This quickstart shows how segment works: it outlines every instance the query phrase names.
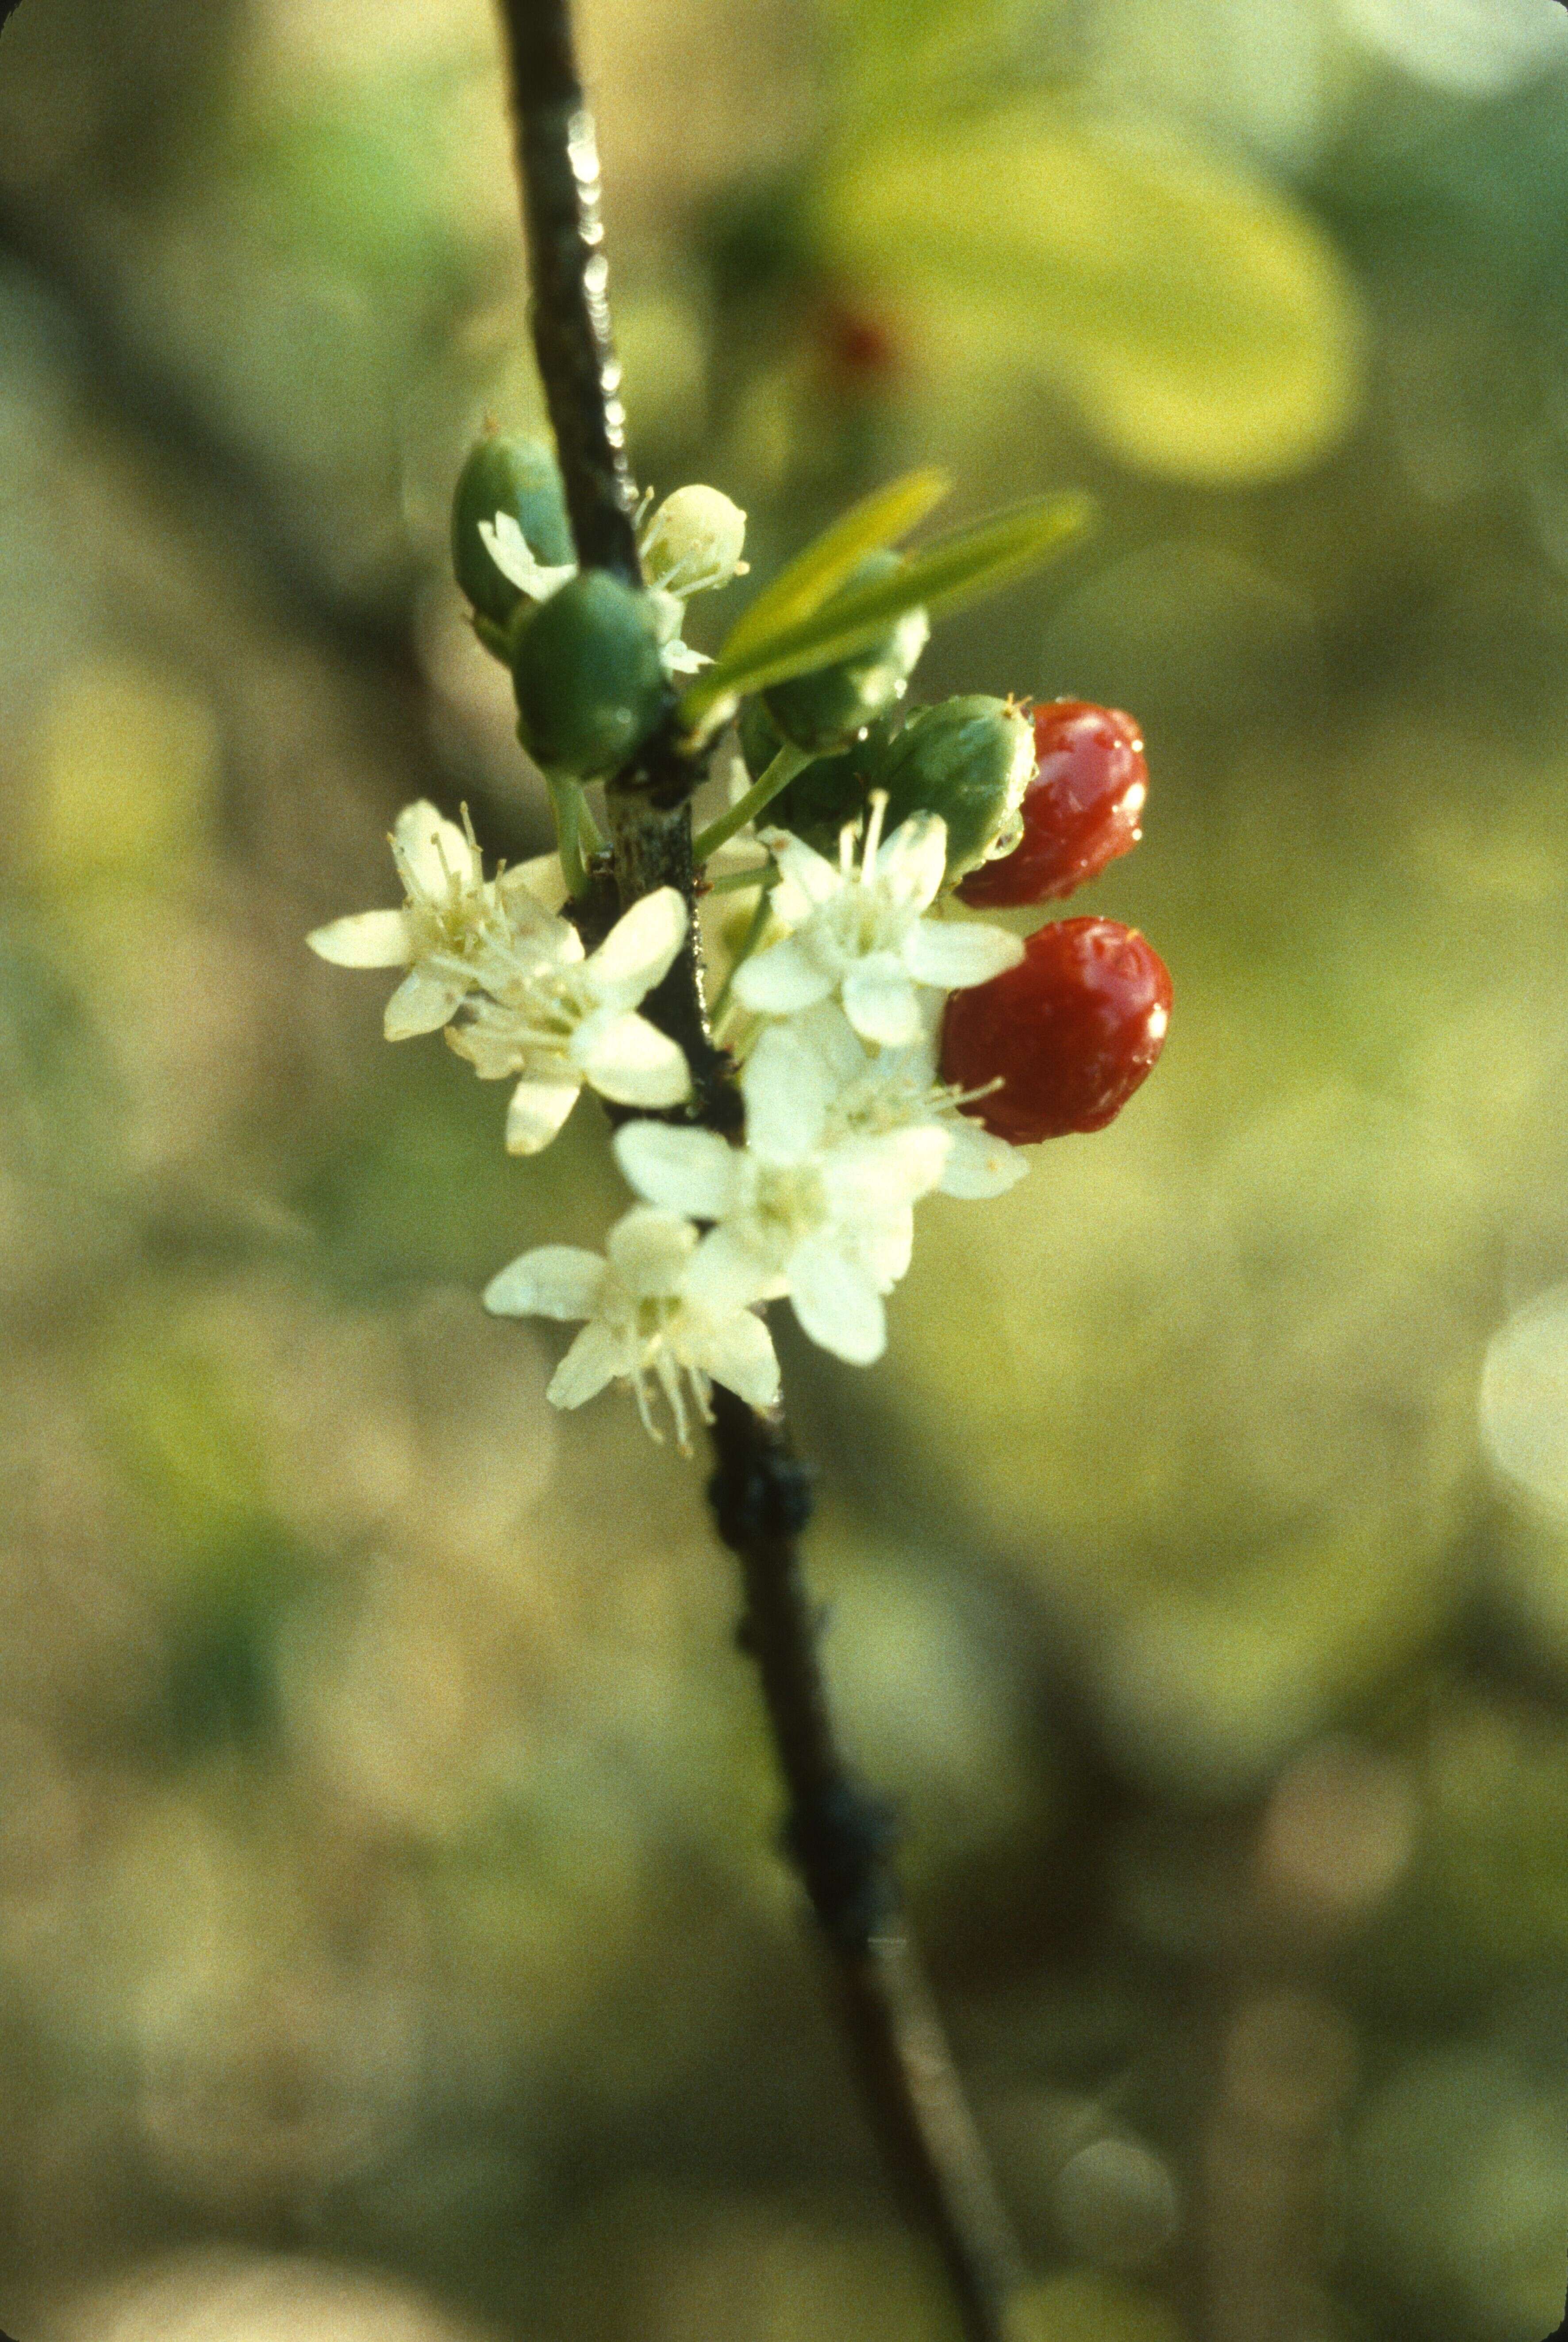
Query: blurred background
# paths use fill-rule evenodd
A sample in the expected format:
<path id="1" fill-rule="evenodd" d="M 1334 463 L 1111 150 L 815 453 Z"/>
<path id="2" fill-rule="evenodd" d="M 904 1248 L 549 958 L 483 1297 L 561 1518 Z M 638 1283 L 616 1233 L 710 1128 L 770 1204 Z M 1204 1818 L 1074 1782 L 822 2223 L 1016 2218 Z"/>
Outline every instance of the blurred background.
<path id="1" fill-rule="evenodd" d="M 915 690 L 1075 695 L 1142 717 L 1154 779 L 1144 844 L 1075 904 L 1144 926 L 1174 972 L 1175 1021 L 1158 1075 L 1107 1134 L 1055 1144 L 998 1204 L 928 1203 L 886 1360 L 861 1375 L 795 1343 L 785 1362 L 824 1502 L 814 1548 L 846 1726 L 870 1772 L 904 1800 L 912 1900 L 1032 2264 L 1040 2342 L 1539 2342 L 1568 2279 L 1568 14 L 1553 0 L 584 0 L 635 466 L 660 489 L 708 479 L 746 506 L 758 578 L 851 495 L 922 460 L 954 470 L 954 519 L 1064 485 L 1095 493 L 1101 529 L 1055 571 L 939 631 Z M 385 832 L 411 797 L 468 805 L 491 851 L 542 846 L 543 805 L 444 564 L 446 498 L 479 421 L 537 418 L 494 27 L 478 0 L 26 0 L 0 48 L 0 2324 L 35 2342 L 950 2342 L 950 2311 L 885 2196 L 774 1836 L 779 1804 L 696 1468 L 650 1449 L 624 1402 L 560 1419 L 542 1404 L 556 1333 L 483 1317 L 482 1281 L 534 1241 L 598 1242 L 620 1203 L 590 1098 L 536 1163 L 503 1153 L 503 1101 L 434 1042 L 382 1046 L 384 980 L 314 962 L 306 928 L 394 896 Z"/>

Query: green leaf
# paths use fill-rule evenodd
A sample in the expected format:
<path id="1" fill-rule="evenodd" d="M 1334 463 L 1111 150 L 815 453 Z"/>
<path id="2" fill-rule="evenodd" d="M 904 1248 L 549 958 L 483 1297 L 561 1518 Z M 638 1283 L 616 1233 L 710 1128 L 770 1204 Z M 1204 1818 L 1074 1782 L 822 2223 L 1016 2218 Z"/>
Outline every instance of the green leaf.
<path id="1" fill-rule="evenodd" d="M 934 618 L 1017 578 L 1054 554 L 1086 526 L 1093 510 L 1087 498 L 1071 495 L 1040 499 L 922 548 L 894 575 L 844 592 L 812 614 L 737 650 L 730 648 L 684 695 L 679 710 L 684 723 L 694 727 L 718 701 L 738 691 L 752 692 L 831 664 L 862 647 L 910 609 L 923 606 Z"/>
<path id="2" fill-rule="evenodd" d="M 931 467 L 910 473 L 857 503 L 790 563 L 740 617 L 723 645 L 720 656 L 724 661 L 814 614 L 846 579 L 866 554 L 889 546 L 920 521 L 950 491 L 950 478 L 939 469 Z"/>
<path id="3" fill-rule="evenodd" d="M 1324 233 L 1286 196 L 1237 165 L 1217 162 L 1172 136 L 1133 133 L 1035 99 L 995 114 L 909 121 L 881 139 L 847 142 L 824 180 L 814 225 L 828 262 L 903 309 L 923 338 L 923 359 L 939 369 L 1047 379 L 1074 403 L 1086 426 L 1124 461 L 1156 475 L 1202 481 L 1243 481 L 1283 475 L 1326 453 L 1353 420 L 1361 387 L 1361 315 L 1351 278 Z"/>

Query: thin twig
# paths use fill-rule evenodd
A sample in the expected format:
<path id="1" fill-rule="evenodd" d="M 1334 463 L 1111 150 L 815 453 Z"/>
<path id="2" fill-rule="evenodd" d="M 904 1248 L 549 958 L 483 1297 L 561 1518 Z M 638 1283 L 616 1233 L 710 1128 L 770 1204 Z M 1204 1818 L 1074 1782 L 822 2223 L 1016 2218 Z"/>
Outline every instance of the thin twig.
<path id="1" fill-rule="evenodd" d="M 715 1387 L 713 1434 L 716 1466 L 708 1490 L 719 1532 L 739 1560 L 746 1603 L 740 1640 L 756 1660 L 789 1805 L 784 1838 L 834 1958 L 844 2018 L 880 2143 L 910 2214 L 935 2238 L 950 2277 L 968 2342 L 1005 2342 L 1007 2300 L 1018 2278 L 1018 2256 L 905 1922 L 893 1858 L 894 1811 L 859 1779 L 838 1742 L 817 1651 L 819 1623 L 805 1584 L 797 1543 L 811 1511 L 810 1477 L 792 1456 L 781 1409 L 760 1410 Z M 568 0 L 504 0 L 530 247 L 534 334 L 580 560 L 641 582 L 609 328 L 594 135 L 574 64 Z M 705 769 L 680 743 L 672 718 L 606 790 L 619 901 L 627 906 L 660 885 L 676 885 L 692 910 L 688 947 L 644 1010 L 683 1045 L 694 1075 L 691 1118 L 730 1134 L 739 1127 L 742 1106 L 727 1057 L 714 1047 L 704 996 L 693 868 L 690 797 Z"/>
<path id="2" fill-rule="evenodd" d="M 812 1510 L 810 1476 L 792 1455 L 781 1410 L 759 1410 L 719 1386 L 714 1392 L 715 1468 L 708 1491 L 720 1535 L 738 1557 L 747 1600 L 739 1639 L 758 1665 L 778 1761 L 790 1796 L 784 1838 L 836 1961 L 844 2017 L 880 2142 L 910 2215 L 932 2233 L 943 2255 L 970 2342 L 997 2342 L 1005 2331 L 1005 2304 L 1020 2276 L 1019 2257 L 906 1921 L 892 1854 L 897 1830 L 894 1810 L 861 1780 L 839 1743 L 818 1654 L 821 1618 L 806 1585 L 797 1542 Z"/>

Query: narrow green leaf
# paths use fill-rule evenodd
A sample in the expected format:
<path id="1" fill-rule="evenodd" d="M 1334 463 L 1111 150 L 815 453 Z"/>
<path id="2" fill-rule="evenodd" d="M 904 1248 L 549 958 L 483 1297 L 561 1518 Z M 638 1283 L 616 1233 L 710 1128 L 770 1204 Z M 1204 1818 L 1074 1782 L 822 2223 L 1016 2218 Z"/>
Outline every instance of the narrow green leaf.
<path id="1" fill-rule="evenodd" d="M 917 524 L 950 491 L 951 480 L 940 468 L 929 467 L 910 473 L 857 503 L 790 563 L 739 618 L 724 643 L 720 656 L 724 660 L 814 614 L 867 554 L 888 546 Z"/>
<path id="2" fill-rule="evenodd" d="M 716 703 L 733 693 L 752 692 L 834 663 L 864 646 L 911 608 L 923 606 L 934 618 L 1022 575 L 1057 552 L 1087 525 L 1093 510 L 1087 497 L 1071 495 L 1038 500 L 921 549 L 894 575 L 849 589 L 812 614 L 737 650 L 730 646 L 684 694 L 679 706 L 683 723 L 695 727 Z"/>

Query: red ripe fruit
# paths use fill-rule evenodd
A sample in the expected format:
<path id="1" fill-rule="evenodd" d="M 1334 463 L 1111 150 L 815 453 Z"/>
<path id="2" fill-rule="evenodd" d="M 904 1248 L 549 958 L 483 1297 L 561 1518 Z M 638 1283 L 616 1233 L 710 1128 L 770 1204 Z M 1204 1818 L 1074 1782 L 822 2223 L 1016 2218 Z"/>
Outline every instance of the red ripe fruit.
<path id="1" fill-rule="evenodd" d="M 1150 1072 L 1164 1045 L 1172 998 L 1172 982 L 1164 963 L 1141 934 L 1108 918 L 1080 917 L 1046 925 L 1027 939 L 1023 963 L 990 981 L 950 996 L 942 1033 L 942 1080 L 972 1091 L 1000 1078 L 1001 1085 L 962 1108 L 994 1136 L 1014 1144 L 1034 1144 L 1054 1136 L 1101 1129 L 1115 1116 Z"/>
<path id="2" fill-rule="evenodd" d="M 1064 698 L 1037 706 L 1034 717 L 1036 770 L 1022 802 L 1023 838 L 1013 853 L 971 870 L 956 891 L 964 903 L 980 909 L 1015 906 L 1064 897 L 1138 842 L 1148 777 L 1140 730 L 1134 720 L 1123 712 Z"/>

